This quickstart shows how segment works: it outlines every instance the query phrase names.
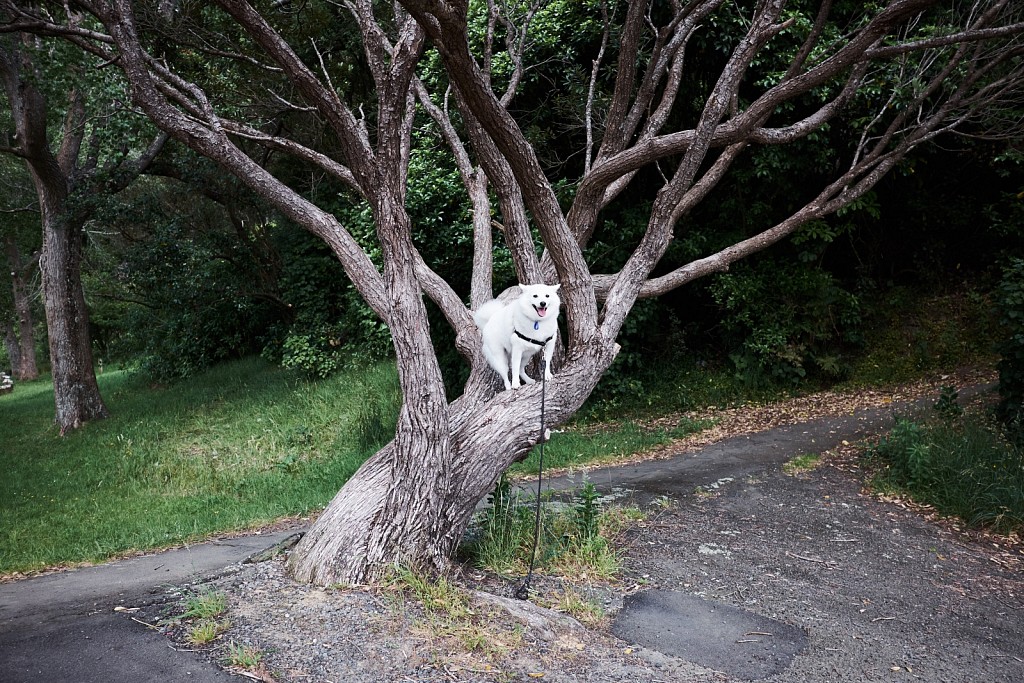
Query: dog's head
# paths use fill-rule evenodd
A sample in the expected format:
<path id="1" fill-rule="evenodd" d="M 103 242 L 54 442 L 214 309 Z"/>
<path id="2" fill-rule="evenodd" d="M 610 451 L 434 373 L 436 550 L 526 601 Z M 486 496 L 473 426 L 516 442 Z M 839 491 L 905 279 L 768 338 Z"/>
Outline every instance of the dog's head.
<path id="1" fill-rule="evenodd" d="M 560 299 L 557 293 L 560 285 L 550 285 L 540 284 L 532 285 L 518 284 L 521 291 L 519 299 L 523 308 L 531 318 L 538 320 L 550 318 L 557 318 L 560 306 Z"/>

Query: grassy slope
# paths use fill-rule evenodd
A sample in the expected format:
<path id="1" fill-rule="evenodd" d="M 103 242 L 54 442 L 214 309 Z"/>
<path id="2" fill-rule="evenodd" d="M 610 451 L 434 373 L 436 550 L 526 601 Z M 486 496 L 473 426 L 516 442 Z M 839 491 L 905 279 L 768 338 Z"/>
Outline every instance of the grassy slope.
<path id="1" fill-rule="evenodd" d="M 238 529 L 288 515 L 303 514 L 324 505 L 366 457 L 355 423 L 368 400 L 393 388 L 394 369 L 384 365 L 337 377 L 330 382 L 308 383 L 255 359 L 223 366 L 189 382 L 169 388 L 152 388 L 122 372 L 106 373 L 98 379 L 113 416 L 60 439 L 52 423 L 52 386 L 45 381 L 19 385 L 14 393 L 0 398 L 0 471 L 0 573 L 99 559 L 131 550 L 176 544 L 211 532 Z"/>

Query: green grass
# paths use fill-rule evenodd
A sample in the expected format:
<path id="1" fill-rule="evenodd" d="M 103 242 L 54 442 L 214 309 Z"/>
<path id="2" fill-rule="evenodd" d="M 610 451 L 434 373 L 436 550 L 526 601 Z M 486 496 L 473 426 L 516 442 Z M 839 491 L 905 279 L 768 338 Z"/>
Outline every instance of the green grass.
<path id="1" fill-rule="evenodd" d="M 567 503 L 548 504 L 543 507 L 535 557 L 537 570 L 574 580 L 593 578 L 609 580 L 615 577 L 621 568 L 616 540 L 632 521 L 643 518 L 639 509 L 606 504 L 599 496 L 592 483 L 588 482 L 574 493 L 572 500 Z M 507 480 L 502 478 L 489 500 L 490 505 L 475 519 L 460 551 L 473 565 L 501 574 L 522 574 L 526 572 L 534 555 L 535 513 L 535 499 L 513 491 Z"/>
<path id="2" fill-rule="evenodd" d="M 711 426 L 712 422 L 692 420 L 682 418 L 673 428 L 646 428 L 631 420 L 607 423 L 598 431 L 587 429 L 580 425 L 571 426 L 562 431 L 553 433 L 550 440 L 544 447 L 544 469 L 569 468 L 581 465 L 612 461 L 689 435 Z M 533 474 L 537 472 L 540 459 L 540 448 L 535 447 L 528 458 L 512 466 L 511 472 L 519 474 Z"/>
<path id="3" fill-rule="evenodd" d="M 995 312 L 987 297 L 971 289 L 938 295 L 925 295 L 906 288 L 897 287 L 867 303 L 872 319 L 865 332 L 864 351 L 854 360 L 847 386 L 884 386 L 918 379 L 922 374 L 930 372 L 947 372 L 952 368 L 975 365 L 995 365 L 995 341 L 998 337 Z"/>
<path id="4" fill-rule="evenodd" d="M 782 465 L 782 471 L 787 474 L 791 475 L 795 475 L 811 471 L 818 467 L 821 461 L 821 454 L 808 453 L 797 456 L 788 461 Z"/>
<path id="5" fill-rule="evenodd" d="M 204 619 L 189 628 L 187 639 L 192 645 L 205 645 L 212 642 L 230 628 L 231 624 L 228 620 L 217 621 L 210 619 Z"/>
<path id="6" fill-rule="evenodd" d="M 227 608 L 227 597 L 225 593 L 221 592 L 208 591 L 208 592 L 193 595 L 185 600 L 185 610 L 181 616 L 182 619 L 196 618 L 201 619 L 211 619 L 224 613 Z"/>
<path id="7" fill-rule="evenodd" d="M 918 502 L 934 506 L 940 514 L 962 518 L 969 526 L 989 528 L 998 533 L 1007 533 L 1024 528 L 1024 452 L 1006 440 L 996 427 L 981 414 L 970 413 L 951 419 L 931 421 L 898 420 L 892 431 L 868 452 L 875 469 L 871 484 L 877 492 L 906 495 Z"/>
<path id="8" fill-rule="evenodd" d="M 216 639 L 230 627 L 230 620 L 217 620 L 227 609 L 227 597 L 225 593 L 217 591 L 208 591 L 190 596 L 185 601 L 185 610 L 179 619 L 184 620 L 198 620 L 188 628 L 188 641 L 195 645 L 203 645 L 208 644 Z"/>
<path id="9" fill-rule="evenodd" d="M 252 670 L 257 669 L 263 661 L 264 653 L 255 646 L 242 644 L 231 641 L 227 646 L 227 651 L 223 662 L 229 666 Z"/>
<path id="10" fill-rule="evenodd" d="M 107 372 L 98 379 L 112 416 L 60 438 L 53 422 L 52 386 L 46 381 L 19 384 L 14 393 L 0 397 L 0 471 L 0 574 L 29 571 L 51 566 L 103 560 L 122 553 L 174 545 L 212 533 L 249 527 L 285 516 L 305 514 L 323 507 L 374 448 L 380 425 L 365 426 L 368 403 L 397 406 L 397 380 L 393 365 L 381 364 L 313 383 L 256 359 L 225 364 L 197 378 L 168 387 L 149 387 L 142 379 L 125 372 Z"/>

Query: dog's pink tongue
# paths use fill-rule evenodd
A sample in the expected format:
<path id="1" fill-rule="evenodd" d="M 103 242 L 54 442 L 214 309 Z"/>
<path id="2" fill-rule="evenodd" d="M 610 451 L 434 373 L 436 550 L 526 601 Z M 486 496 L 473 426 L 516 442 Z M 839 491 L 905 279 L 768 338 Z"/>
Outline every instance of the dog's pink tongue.
<path id="1" fill-rule="evenodd" d="M 537 309 L 537 312 L 540 317 L 544 317 L 547 313 L 547 309 L 545 308 L 541 308 Z"/>

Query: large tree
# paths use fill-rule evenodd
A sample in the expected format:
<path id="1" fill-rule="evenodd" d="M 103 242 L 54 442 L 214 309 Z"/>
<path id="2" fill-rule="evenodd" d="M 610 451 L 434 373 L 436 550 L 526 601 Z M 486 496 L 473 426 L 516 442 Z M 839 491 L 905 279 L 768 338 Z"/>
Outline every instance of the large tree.
<path id="1" fill-rule="evenodd" d="M 154 158 L 167 136 L 160 134 L 150 146 L 134 156 L 125 140 L 117 140 L 118 150 L 111 153 L 107 131 L 121 107 L 115 99 L 89 103 L 89 89 L 80 85 L 86 74 L 76 74 L 69 63 L 56 79 L 54 60 L 60 60 L 61 50 L 44 50 L 36 36 L 17 32 L 5 35 L 0 43 L 0 77 L 14 132 L 12 144 L 0 150 L 22 160 L 31 175 L 37 197 L 42 227 L 42 248 L 39 258 L 55 400 L 55 421 L 62 434 L 91 420 L 107 417 L 109 413 L 98 388 L 93 364 L 88 311 L 82 281 L 85 229 L 93 211 L 97 194 L 113 194 L 127 186 Z M 57 93 L 57 82 L 69 85 L 66 91 Z M 20 10 L 13 10 L 7 17 L 16 16 Z"/>
<path id="2" fill-rule="evenodd" d="M 11 289 L 11 318 L 2 321 L 4 340 L 14 378 L 23 381 L 36 379 L 39 374 L 35 351 L 34 319 L 32 313 L 31 271 L 38 258 L 38 253 L 25 258 L 20 248 L 13 230 L 5 234 L 3 238 L 7 269 L 10 275 Z"/>
<path id="3" fill-rule="evenodd" d="M 565 315 L 564 349 L 546 389 L 548 425 L 564 422 L 579 408 L 617 355 L 616 339 L 634 303 L 713 273 L 854 202 L 917 147 L 961 126 L 984 134 L 1022 93 L 1022 9 L 1010 0 L 946 3 L 929 0 L 890 0 L 876 3 L 691 0 L 664 2 L 438 2 L 425 0 L 271 3 L 283 12 L 261 11 L 245 0 L 179 4 L 94 0 L 66 4 L 81 15 L 67 16 L 59 3 L 19 14 L 7 28 L 62 36 L 128 75 L 134 101 L 160 128 L 238 177 L 294 222 L 329 244 L 362 297 L 391 330 L 403 398 L 396 435 L 348 481 L 291 555 L 290 568 L 297 578 L 322 584 L 370 581 L 396 562 L 444 569 L 479 502 L 510 463 L 522 458 L 539 439 L 540 384 L 505 392 L 479 355 L 480 339 L 470 311 L 492 295 L 492 213 L 498 217 L 520 281 L 561 283 Z M 860 113 L 828 177 L 807 188 L 788 215 L 727 247 L 654 277 L 656 267 L 691 210 L 712 193 L 733 164 L 754 147 L 791 144 L 821 131 L 853 104 Z M 571 8 L 586 13 L 598 37 L 577 60 L 579 150 L 571 200 L 564 204 L 519 119 L 535 103 L 515 100 L 532 70 L 540 33 Z M 423 115 L 430 117 L 456 159 L 474 215 L 470 292 L 457 292 L 424 260 L 407 208 L 409 163 Z M 259 146 L 292 157 L 338 182 L 365 202 L 377 226 L 374 244 L 359 240 L 332 214 L 274 175 L 251 151 Z M 617 273 L 595 274 L 588 267 L 586 248 L 623 192 L 637 179 L 654 184 L 646 227 Z M 431 338 L 424 295 L 440 308 L 472 370 L 462 395 L 449 403 Z M 357 96 L 341 85 L 343 71 L 329 38 L 354 21 L 372 84 Z M 233 69 L 247 69 L 260 84 L 273 83 L 280 116 L 210 87 Z M 182 70 L 166 47 L 172 34 L 221 78 L 204 80 L 201 69 Z M 315 117 L 325 128 L 316 143 L 290 134 L 284 116 Z M 692 78 L 687 68 L 698 41 L 716 71 Z"/>

